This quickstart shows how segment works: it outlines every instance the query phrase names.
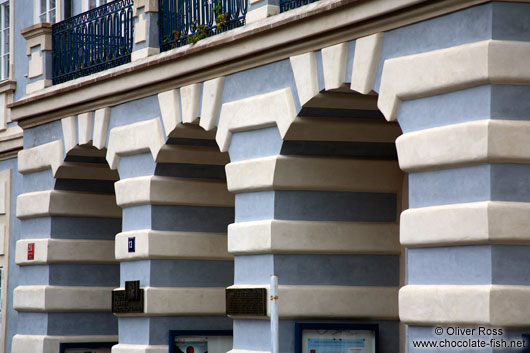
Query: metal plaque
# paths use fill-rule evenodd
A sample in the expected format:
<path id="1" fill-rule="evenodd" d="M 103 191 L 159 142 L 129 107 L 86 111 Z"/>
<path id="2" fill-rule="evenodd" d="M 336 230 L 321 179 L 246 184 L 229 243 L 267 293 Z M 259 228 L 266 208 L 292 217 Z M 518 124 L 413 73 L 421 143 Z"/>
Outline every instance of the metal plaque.
<path id="1" fill-rule="evenodd" d="M 138 280 L 136 281 L 125 281 L 125 285 L 126 299 L 129 301 L 138 301 L 140 297 L 140 291 L 141 293 L 140 286 L 140 281 Z"/>
<path id="2" fill-rule="evenodd" d="M 266 307 L 266 288 L 245 288 L 243 289 L 226 289 L 226 311 L 227 315 L 237 315 L 260 316 L 267 316 Z"/>
<path id="3" fill-rule="evenodd" d="M 144 290 L 139 288 L 139 281 L 126 281 L 125 286 L 126 290 L 118 290 L 112 292 L 112 313 L 144 313 L 144 302 L 143 298 Z"/>

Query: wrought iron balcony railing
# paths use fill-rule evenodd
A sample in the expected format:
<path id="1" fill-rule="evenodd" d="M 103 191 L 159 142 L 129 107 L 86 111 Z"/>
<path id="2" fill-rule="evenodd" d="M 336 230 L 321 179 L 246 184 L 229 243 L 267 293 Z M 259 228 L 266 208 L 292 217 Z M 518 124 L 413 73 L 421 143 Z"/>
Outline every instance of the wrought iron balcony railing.
<path id="1" fill-rule="evenodd" d="M 245 18 L 247 11 L 247 0 L 159 0 L 159 28 L 160 50 L 164 51 L 191 43 L 194 43 L 201 39 L 245 25 Z"/>
<path id="2" fill-rule="evenodd" d="M 133 45 L 133 31 L 134 27 L 133 12 L 133 0 L 116 0 L 107 4 L 55 24 L 52 29 L 53 85 L 101 71 L 130 62 Z"/>
<path id="3" fill-rule="evenodd" d="M 280 12 L 282 13 L 314 2 L 318 0 L 280 0 Z"/>

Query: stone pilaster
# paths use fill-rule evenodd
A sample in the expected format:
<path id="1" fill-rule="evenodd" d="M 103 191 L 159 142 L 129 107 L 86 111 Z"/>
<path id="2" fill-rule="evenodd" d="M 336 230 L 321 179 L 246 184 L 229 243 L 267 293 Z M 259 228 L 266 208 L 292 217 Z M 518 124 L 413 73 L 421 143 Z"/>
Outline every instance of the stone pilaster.
<path id="1" fill-rule="evenodd" d="M 121 276 L 121 289 L 129 281 L 139 280 L 144 293 L 144 311 L 140 313 L 116 314 L 119 320 L 120 336 L 119 345 L 113 347 L 113 352 L 168 352 L 168 335 L 170 330 L 185 331 L 232 330 L 232 322 L 225 314 L 225 289 L 233 280 L 233 257 L 227 252 L 226 229 L 234 216 L 234 197 L 227 191 L 223 165 L 229 160 L 226 155 L 219 152 L 211 133 L 207 133 L 198 128 L 180 126 L 180 135 L 171 132 L 169 138 L 165 139 L 159 118 L 113 128 L 110 133 L 108 158 L 119 171 L 121 179 L 116 185 L 117 203 L 123 210 L 123 230 L 116 238 L 116 257 L 120 262 Z M 150 146 L 151 153 L 144 153 L 140 146 Z M 131 136 L 137 136 L 136 144 L 130 144 Z"/>
<path id="2" fill-rule="evenodd" d="M 47 128 L 61 138 L 33 146 L 29 146 L 18 154 L 18 171 L 22 174 L 23 192 L 17 199 L 16 215 L 20 220 L 20 236 L 16 240 L 15 261 L 19 278 L 13 292 L 13 308 L 18 312 L 16 322 L 18 334 L 12 339 L 12 351 L 46 353 L 57 351 L 61 343 L 88 342 L 103 342 L 116 343 L 118 339 L 118 321 L 111 313 L 110 298 L 113 289 L 119 285 L 119 267 L 114 255 L 114 237 L 121 229 L 121 210 L 116 204 L 113 185 L 118 173 L 109 169 L 104 158 L 104 152 L 91 147 L 77 145 L 75 116 L 59 122 L 51 123 Z M 89 128 L 79 123 L 79 135 Z M 26 136 L 36 133 L 30 129 L 25 131 Z M 73 133 L 73 146 L 64 147 L 71 142 Z"/>
<path id="3" fill-rule="evenodd" d="M 523 62 L 530 57 L 530 42 L 523 25 L 530 12 L 529 4 L 493 3 L 468 9 L 433 21 L 414 25 L 407 29 L 397 30 L 384 38 L 392 37 L 383 46 L 383 57 L 392 52 L 402 33 L 423 32 L 422 27 L 429 28 L 434 39 L 451 28 L 453 38 L 433 41 L 430 45 L 399 49 L 409 54 L 387 59 L 382 68 L 378 105 L 389 121 L 397 119 L 404 133 L 396 141 L 400 166 L 409 176 L 409 209 L 401 215 L 400 240 L 407 249 L 407 283 L 400 291 L 400 319 L 408 325 L 408 348 L 410 353 L 424 351 L 417 346 L 420 339 L 448 343 L 444 352 L 452 350 L 449 345 L 468 338 L 488 343 L 483 352 L 496 352 L 491 340 L 520 340 L 529 324 L 528 302 L 530 283 L 527 272 L 529 244 L 527 221 L 530 214 L 530 161 L 526 142 L 530 136 L 530 125 L 527 113 L 521 102 L 527 102 L 530 96 L 530 77 Z M 456 42 L 458 28 L 451 25 L 474 17 L 467 25 L 475 27 L 473 38 L 468 38 L 463 42 Z M 469 327 L 475 330 L 472 335 L 454 335 L 449 326 Z M 502 337 L 485 331 L 479 331 L 478 327 L 488 327 L 502 330 Z"/>
<path id="4" fill-rule="evenodd" d="M 28 81 L 26 88 L 26 95 L 38 91 L 52 85 L 52 23 L 38 23 L 38 24 L 25 28 L 21 32 L 26 40 L 26 54 L 29 58 L 28 71 L 27 75 Z"/>
<path id="5" fill-rule="evenodd" d="M 133 51 L 131 55 L 131 60 L 134 61 L 160 53 L 159 38 L 158 9 L 158 0 L 134 0 L 133 14 L 135 23 L 134 34 Z"/>

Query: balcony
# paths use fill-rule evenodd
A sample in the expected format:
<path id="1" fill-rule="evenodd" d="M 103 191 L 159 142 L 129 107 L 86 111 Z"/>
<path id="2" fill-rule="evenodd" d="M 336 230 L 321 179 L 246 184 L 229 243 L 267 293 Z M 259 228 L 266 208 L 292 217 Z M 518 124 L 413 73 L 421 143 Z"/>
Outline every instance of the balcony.
<path id="1" fill-rule="evenodd" d="M 247 11 L 247 0 L 159 0 L 159 29 L 160 51 L 165 51 L 188 44 L 195 43 L 201 39 L 215 35 L 244 25 Z"/>
<path id="2" fill-rule="evenodd" d="M 52 76 L 53 84 L 62 83 L 80 77 L 85 76 L 127 63 L 131 61 L 131 54 L 133 47 L 133 32 L 134 28 L 133 15 L 133 0 L 117 0 L 52 25 L 52 56 L 53 60 Z"/>
<path id="3" fill-rule="evenodd" d="M 133 35 L 135 23 L 133 15 L 134 0 L 115 0 L 104 5 L 52 25 L 52 83 L 57 84 L 112 68 L 130 62 L 134 41 Z M 249 0 L 158 0 L 158 39 L 161 52 L 197 42 L 202 39 L 240 27 L 245 25 Z M 314 2 L 318 0 L 280 0 L 280 13 Z"/>

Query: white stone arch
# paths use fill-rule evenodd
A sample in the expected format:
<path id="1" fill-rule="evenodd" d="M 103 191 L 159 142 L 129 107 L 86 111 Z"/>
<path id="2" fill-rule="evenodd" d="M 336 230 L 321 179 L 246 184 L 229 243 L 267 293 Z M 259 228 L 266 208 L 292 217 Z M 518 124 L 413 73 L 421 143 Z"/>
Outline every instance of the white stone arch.
<path id="1" fill-rule="evenodd" d="M 50 170 L 50 174 L 37 175 L 38 180 L 42 180 L 47 190 L 32 191 L 28 190 L 17 197 L 16 215 L 22 222 L 41 217 L 51 217 L 50 223 L 55 222 L 54 217 L 67 218 L 70 225 L 75 226 L 80 218 L 86 217 L 97 218 L 103 223 L 108 221 L 113 224 L 107 229 L 104 224 L 105 233 L 84 234 L 84 228 L 79 228 L 75 237 L 69 234 L 56 237 L 53 229 L 43 229 L 44 237 L 34 237 L 34 234 L 25 234 L 16 242 L 15 261 L 18 266 L 30 268 L 34 266 L 74 266 L 67 270 L 72 271 L 80 266 L 116 266 L 117 262 L 114 255 L 114 229 L 116 224 L 121 225 L 121 210 L 116 204 L 116 200 L 114 194 L 85 191 L 79 188 L 79 180 L 102 180 L 111 183 L 118 178 L 117 172 L 109 169 L 106 163 L 70 162 L 68 156 L 105 157 L 105 143 L 100 139 L 106 136 L 105 116 L 108 123 L 108 109 L 104 108 L 94 112 L 87 112 L 74 117 L 63 118 L 61 122 L 62 138 L 20 151 L 18 157 L 18 171 L 25 176 L 38 172 Z M 111 307 L 108 299 L 112 291 L 119 283 L 116 278 L 116 284 L 110 284 L 103 279 L 100 285 L 80 286 L 70 282 L 61 284 L 53 283 L 42 285 L 29 284 L 21 285 L 14 289 L 13 302 L 14 309 L 21 312 L 62 313 L 71 312 L 81 316 L 90 311 L 112 318 Z M 45 352 L 63 342 L 115 342 L 119 339 L 113 331 L 103 335 L 14 335 L 13 340 L 13 351 L 29 349 L 36 352 Z M 73 179 L 71 187 L 65 189 L 57 188 L 57 180 Z M 27 257 L 27 251 L 31 243 L 35 256 Z M 98 271 L 102 273 L 109 268 L 100 267 Z M 108 320 L 101 316 L 98 320 Z M 93 272 L 92 276 L 100 276 Z M 100 277 L 95 282 L 100 281 Z"/>

